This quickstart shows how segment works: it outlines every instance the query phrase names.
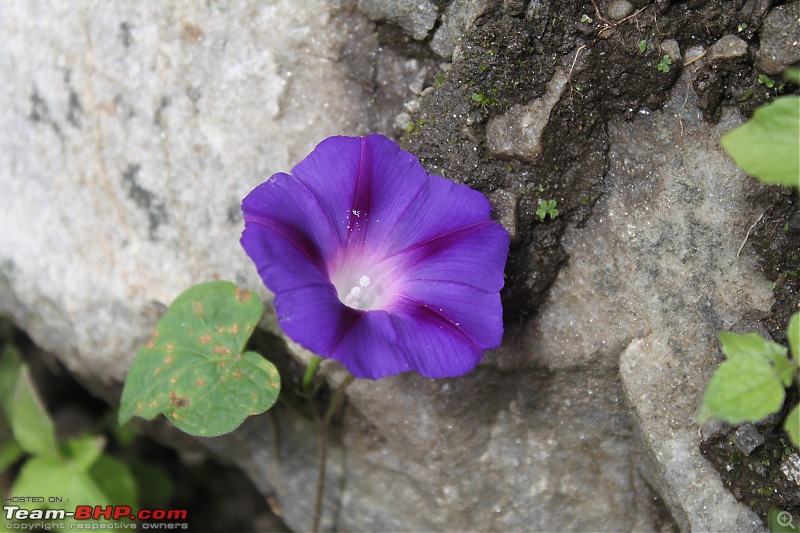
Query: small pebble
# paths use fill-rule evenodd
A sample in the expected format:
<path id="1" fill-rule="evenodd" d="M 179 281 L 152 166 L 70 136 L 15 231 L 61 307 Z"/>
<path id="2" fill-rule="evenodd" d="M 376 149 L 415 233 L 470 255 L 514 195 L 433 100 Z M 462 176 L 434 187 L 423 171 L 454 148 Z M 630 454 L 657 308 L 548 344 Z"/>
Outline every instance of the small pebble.
<path id="1" fill-rule="evenodd" d="M 785 458 L 780 467 L 781 471 L 788 480 L 794 482 L 800 488 L 800 454 L 794 452 L 793 454 Z"/>
<path id="2" fill-rule="evenodd" d="M 746 455 L 750 455 L 754 450 L 763 444 L 764 438 L 752 424 L 746 424 L 738 428 L 733 439 L 735 445 L 740 451 Z"/>
<path id="3" fill-rule="evenodd" d="M 633 13 L 634 7 L 632 3 L 626 0 L 615 0 L 607 7 L 607 16 L 613 20 L 620 20 L 628 16 Z"/>
<path id="4" fill-rule="evenodd" d="M 738 37 L 733 35 L 725 35 L 710 47 L 706 55 L 706 62 L 713 63 L 722 60 L 734 59 L 745 56 L 747 52 L 747 43 Z"/>

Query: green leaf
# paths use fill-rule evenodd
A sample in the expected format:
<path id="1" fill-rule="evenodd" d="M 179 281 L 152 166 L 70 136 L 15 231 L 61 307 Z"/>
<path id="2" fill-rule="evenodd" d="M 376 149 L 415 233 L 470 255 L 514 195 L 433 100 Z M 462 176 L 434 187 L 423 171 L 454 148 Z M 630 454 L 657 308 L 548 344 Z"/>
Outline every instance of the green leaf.
<path id="1" fill-rule="evenodd" d="M 788 68 L 783 72 L 783 76 L 790 81 L 794 82 L 796 84 L 800 85 L 800 69 L 796 68 Z"/>
<path id="2" fill-rule="evenodd" d="M 764 340 L 758 333 L 752 333 L 745 335 L 728 332 L 721 332 L 719 336 L 722 346 L 723 353 L 730 359 L 735 359 L 741 357 L 758 356 L 775 366 L 785 387 L 790 386 L 794 375 L 794 368 L 787 356 L 787 348 L 771 341 Z"/>
<path id="3" fill-rule="evenodd" d="M 22 449 L 33 455 L 51 456 L 55 457 L 59 456 L 59 449 L 56 439 L 54 425 L 35 389 L 27 366 L 23 364 L 20 370 L 8 410 L 9 423 L 15 439 Z"/>
<path id="4" fill-rule="evenodd" d="M 788 512 L 776 507 L 769 508 L 768 521 L 770 533 L 800 533 L 800 521 Z"/>
<path id="5" fill-rule="evenodd" d="M 645 40 L 641 40 L 639 43 L 639 49 L 640 53 L 644 53 L 647 49 L 647 41 Z"/>
<path id="6" fill-rule="evenodd" d="M 271 407 L 277 399 L 281 380 L 274 365 L 254 352 L 242 352 L 263 311 L 262 302 L 254 292 L 241 290 L 231 282 L 217 281 L 192 287 L 179 296 L 159 322 L 154 335 L 135 357 L 123 390 L 118 420 L 123 424 L 135 415 L 150 420 L 162 412 L 179 429 L 197 436 L 215 436 L 230 432 L 241 424 L 247 416 L 263 412 Z"/>
<path id="7" fill-rule="evenodd" d="M 800 313 L 796 313 L 791 316 L 787 329 L 787 334 L 789 346 L 796 366 L 800 367 Z"/>
<path id="8" fill-rule="evenodd" d="M 757 355 L 742 355 L 724 361 L 711 378 L 706 389 L 697 422 L 702 423 L 713 417 L 733 424 L 758 421 L 780 409 L 784 400 L 785 392 L 782 380 L 777 369 L 766 359 Z"/>
<path id="9" fill-rule="evenodd" d="M 46 502 L 49 496 L 68 498 L 70 503 L 63 507 L 74 509 L 75 505 L 83 504 L 104 506 L 110 503 L 103 493 L 87 474 L 76 469 L 73 464 L 57 457 L 42 456 L 31 458 L 25 462 L 11 490 L 13 496 L 43 496 Z M 47 506 L 36 502 L 35 507 Z"/>
<path id="10" fill-rule="evenodd" d="M 67 461 L 71 462 L 76 469 L 82 472 L 87 472 L 92 465 L 97 461 L 101 454 L 105 444 L 105 439 L 99 435 L 89 435 L 70 439 L 62 447 L 62 456 Z"/>
<path id="11" fill-rule="evenodd" d="M 11 399 L 22 365 L 22 361 L 19 352 L 14 346 L 8 344 L 4 347 L 0 361 L 0 405 L 7 413 L 9 404 L 11 406 Z"/>
<path id="12" fill-rule="evenodd" d="M 0 448 L 0 473 L 4 472 L 7 468 L 15 463 L 24 455 L 24 451 L 19 446 L 16 442 L 12 441 L 3 444 Z"/>
<path id="13" fill-rule="evenodd" d="M 101 454 L 88 471 L 88 475 L 106 496 L 111 505 L 126 505 L 133 508 L 137 507 L 138 493 L 136 481 L 130 469 L 124 464 L 106 454 Z"/>
<path id="14" fill-rule="evenodd" d="M 747 173 L 767 183 L 800 187 L 800 104 L 800 96 L 786 96 L 777 99 L 773 102 L 756 110 L 752 119 L 722 137 L 721 144 L 739 166 Z"/>
<path id="15" fill-rule="evenodd" d="M 800 404 L 798 404 L 790 411 L 784 423 L 784 428 L 796 449 L 800 449 Z"/>

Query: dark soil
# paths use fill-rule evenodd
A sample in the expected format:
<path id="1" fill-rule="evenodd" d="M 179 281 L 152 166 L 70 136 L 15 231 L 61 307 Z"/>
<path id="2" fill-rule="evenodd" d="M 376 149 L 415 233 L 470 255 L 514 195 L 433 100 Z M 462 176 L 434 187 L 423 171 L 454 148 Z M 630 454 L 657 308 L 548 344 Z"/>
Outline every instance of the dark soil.
<path id="1" fill-rule="evenodd" d="M 418 156 L 429 170 L 488 193 L 503 189 L 517 198 L 515 227 L 506 272 L 508 279 L 503 295 L 506 321 L 513 324 L 536 312 L 567 256 L 559 240 L 568 225 L 581 225 L 604 190 L 604 176 L 608 168 L 608 143 L 604 126 L 614 117 L 630 118 L 641 109 L 657 109 L 665 102 L 682 69 L 677 60 L 666 73 L 656 68 L 664 53 L 660 45 L 673 38 L 683 52 L 696 44 L 707 48 L 725 35 L 736 35 L 749 43 L 747 56 L 699 68 L 692 82 L 706 121 L 717 122 L 722 106 L 738 106 L 745 117 L 782 92 L 798 92 L 791 84 L 769 88 L 759 82 L 754 60 L 759 38 L 758 30 L 766 8 L 783 2 L 733 0 L 633 1 L 637 13 L 608 30 L 601 17 L 608 2 L 597 0 L 598 13 L 589 0 L 566 0 L 562 2 L 546 2 L 532 17 L 526 18 L 527 2 L 498 2 L 462 39 L 459 52 L 447 69 L 434 70 L 426 84 L 434 88 L 423 93 L 409 128 L 399 134 L 404 147 Z M 751 317 L 761 322 L 776 342 L 786 343 L 785 329 L 791 313 L 798 311 L 800 279 L 800 221 L 797 192 L 772 186 L 751 200 L 763 207 L 764 215 L 754 229 L 746 253 L 757 253 L 767 277 L 774 282 L 775 302 L 770 316 Z M 795 486 L 793 492 L 776 468 L 789 440 L 781 429 L 782 420 L 776 419 L 760 428 L 767 442 L 749 457 L 731 449 L 731 431 L 705 443 L 702 450 L 736 498 L 750 506 L 765 520 L 770 507 L 776 506 L 800 516 L 800 497 Z M 485 127 L 491 118 L 542 95 L 555 70 L 566 65 L 571 67 L 570 84 L 551 114 L 543 139 L 543 154 L 534 164 L 517 159 L 494 159 L 485 148 Z M 431 53 L 389 28 L 381 29 L 382 45 L 401 54 L 410 52 L 436 65 Z M 542 221 L 535 213 L 540 199 L 557 198 L 559 217 Z M 450 2 L 438 1 L 441 11 Z"/>

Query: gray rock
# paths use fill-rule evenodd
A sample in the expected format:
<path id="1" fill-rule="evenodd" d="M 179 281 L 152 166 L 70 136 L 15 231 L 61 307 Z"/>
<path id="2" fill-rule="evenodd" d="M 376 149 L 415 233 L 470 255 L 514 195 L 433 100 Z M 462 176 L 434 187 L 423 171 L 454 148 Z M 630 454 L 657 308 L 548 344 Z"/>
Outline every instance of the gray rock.
<path id="1" fill-rule="evenodd" d="M 676 64 L 681 58 L 681 53 L 679 44 L 676 40 L 672 39 L 666 39 L 660 43 L 660 48 L 663 53 L 670 56 L 670 57 Z"/>
<path id="2" fill-rule="evenodd" d="M 664 511 L 653 503 L 659 495 L 684 530 L 760 530 L 758 518 L 732 498 L 698 450 L 700 435 L 691 425 L 705 383 L 720 359 L 716 333 L 740 321 L 745 308 L 768 313 L 772 296 L 751 255 L 735 253 L 756 213 L 749 199 L 756 182 L 747 180 L 718 146 L 718 138 L 740 121 L 734 109 L 725 113 L 717 127 L 702 123 L 688 83 L 677 83 L 676 96 L 663 110 L 609 123 L 610 162 L 605 193 L 585 227 L 568 229 L 563 241 L 570 258 L 533 322 L 508 325 L 504 345 L 464 378 L 433 381 L 412 374 L 351 384 L 341 429 L 331 439 L 323 521 L 325 530 L 655 530 Z M 418 89 L 424 61 L 394 64 L 377 49 L 370 22 L 345 1 L 336 9 L 323 0 L 215 3 L 189 9 L 184 3 L 153 0 L 111 6 L 87 1 L 40 11 L 22 1 L 3 6 L 1 72 L 9 72 L 0 99 L 0 308 L 41 346 L 58 355 L 83 381 L 110 398 L 165 306 L 186 287 L 218 276 L 267 293 L 238 244 L 240 198 L 271 173 L 289 169 L 323 137 L 336 133 L 363 133 L 396 116 L 375 117 L 370 104 L 378 69 L 399 75 L 397 99 Z M 201 444 L 240 465 L 264 494 L 274 495 L 290 528 L 309 530 L 317 470 L 314 424 L 278 405 L 271 415 L 252 418 L 237 432 Z M 486 135 L 492 153 L 536 159 L 541 132 L 567 81 L 558 72 L 544 97 L 494 119 Z M 517 201 L 511 192 L 493 195 L 500 219 L 511 228 Z M 333 386 L 343 378 L 337 364 L 325 363 L 322 372 Z M 535 22 L 550 4 L 531 1 L 528 11 Z M 310 354 L 284 338 L 293 357 L 304 362 Z M 279 336 L 270 305 L 263 326 Z"/>
<path id="3" fill-rule="evenodd" d="M 617 120 L 609 123 L 610 166 L 606 180 L 611 189 L 601 201 L 586 228 L 569 230 L 562 240 L 570 259 L 568 267 L 561 271 L 525 344 L 534 348 L 530 360 L 553 371 L 594 366 L 619 369 L 626 401 L 630 404 L 643 447 L 640 466 L 649 483 L 666 499 L 681 530 L 742 531 L 762 530 L 757 516 L 730 496 L 714 469 L 699 453 L 700 433 L 693 423 L 706 382 L 721 359 L 716 333 L 739 321 L 745 309 L 768 311 L 772 297 L 752 255 L 735 256 L 744 234 L 758 213 L 748 201 L 748 190 L 757 185 L 746 178 L 718 146 L 717 139 L 740 122 L 735 112 L 726 112 L 717 126 L 708 126 L 698 118 L 695 95 L 678 90 L 663 110 L 637 115 L 631 121 Z M 676 87 L 688 87 L 686 76 Z"/>
<path id="4" fill-rule="evenodd" d="M 321 0 L 299 4 L 283 0 L 267 5 L 246 1 L 225 7 L 216 3 L 191 11 L 179 3 L 152 1 L 114 6 L 87 2 L 49 10 L 47 16 L 25 2 L 3 7 L 1 71 L 8 72 L 0 100 L 0 184 L 0 218 L 4 229 L 0 238 L 0 306 L 44 348 L 58 354 L 71 370 L 110 383 L 123 380 L 131 359 L 166 304 L 191 284 L 219 276 L 255 287 L 262 285 L 239 245 L 241 197 L 274 171 L 289 169 L 327 135 L 370 131 L 366 87 L 372 75 L 367 57 L 377 49 L 369 21 L 358 13 L 338 12 Z"/>
<path id="5" fill-rule="evenodd" d="M 567 81 L 567 77 L 561 70 L 557 70 L 550 81 L 545 95 L 526 104 L 514 106 L 503 114 L 492 119 L 488 124 L 486 130 L 486 143 L 488 149 L 493 155 L 519 157 L 534 162 L 541 152 L 541 136 L 549 120 L 550 112 L 560 98 Z"/>
<path id="6" fill-rule="evenodd" d="M 729 34 L 722 37 L 708 49 L 705 58 L 708 63 L 713 63 L 724 60 L 736 59 L 747 55 L 747 42 L 734 35 Z"/>
<path id="7" fill-rule="evenodd" d="M 756 65 L 758 69 L 768 74 L 778 74 L 788 67 L 800 61 L 800 2 L 796 1 L 789 4 L 778 6 L 770 10 L 763 22 L 760 32 L 760 47 L 756 55 Z"/>
<path id="8" fill-rule="evenodd" d="M 634 10 L 634 5 L 630 2 L 626 0 L 613 0 L 607 8 L 606 14 L 609 19 L 614 20 L 620 20 L 632 14 Z"/>
<path id="9" fill-rule="evenodd" d="M 738 428 L 734 435 L 733 441 L 735 446 L 743 453 L 746 455 L 750 455 L 753 451 L 764 443 L 764 438 L 752 424 L 745 424 Z"/>
<path id="10" fill-rule="evenodd" d="M 358 0 L 358 8 L 364 12 L 372 21 L 387 22 L 398 25 L 416 40 L 421 40 L 425 39 L 437 20 L 438 15 L 435 4 L 430 0 Z"/>
<path id="11" fill-rule="evenodd" d="M 492 3 L 491 0 L 454 0 L 446 9 L 443 15 L 441 25 L 434 35 L 430 45 L 432 50 L 444 59 L 452 58 L 456 45 L 463 34 L 473 23 L 479 17 L 485 12 Z"/>

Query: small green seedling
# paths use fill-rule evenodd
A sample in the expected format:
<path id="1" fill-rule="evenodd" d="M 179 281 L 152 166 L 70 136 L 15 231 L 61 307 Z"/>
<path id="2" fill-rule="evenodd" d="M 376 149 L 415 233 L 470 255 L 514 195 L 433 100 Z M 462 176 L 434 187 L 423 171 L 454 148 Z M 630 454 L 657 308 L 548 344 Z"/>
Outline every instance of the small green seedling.
<path id="1" fill-rule="evenodd" d="M 737 32 L 740 33 L 747 29 L 748 25 L 747 23 L 741 22 L 743 23 L 739 23 L 737 27 Z"/>
<path id="2" fill-rule="evenodd" d="M 766 75 L 764 74 L 759 74 L 758 77 L 758 83 L 765 85 L 768 88 L 773 88 L 775 84 L 775 81 Z"/>
<path id="3" fill-rule="evenodd" d="M 538 215 L 543 222 L 547 215 L 550 215 L 551 219 L 555 219 L 559 215 L 559 211 L 556 208 L 557 203 L 555 199 L 549 200 L 545 200 L 539 199 L 539 206 L 536 211 L 536 215 Z"/>
<path id="4" fill-rule="evenodd" d="M 446 72 L 442 71 L 442 72 L 437 73 L 435 77 L 434 78 L 434 82 L 435 88 L 438 88 L 442 86 L 445 80 L 446 76 Z"/>
<path id="5" fill-rule="evenodd" d="M 492 100 L 491 97 L 485 95 L 481 93 L 472 92 L 471 99 L 476 102 L 479 103 L 482 108 L 485 108 L 494 104 Z"/>
<path id="6" fill-rule="evenodd" d="M 642 53 L 646 52 L 647 48 L 647 41 L 643 39 L 643 40 L 640 41 L 638 46 L 639 48 L 640 53 Z"/>
<path id="7" fill-rule="evenodd" d="M 177 427 L 187 433 L 198 436 L 217 436 L 231 431 L 241 425 L 247 416 L 264 412 L 276 402 L 280 387 L 280 379 L 275 366 L 258 354 L 243 349 L 263 313 L 263 302 L 254 292 L 240 289 L 232 282 L 216 281 L 191 287 L 176 299 L 158 323 L 155 334 L 139 351 L 134 359 L 124 386 L 118 419 L 122 425 L 136 415 L 149 420 L 162 413 Z"/>
<path id="8" fill-rule="evenodd" d="M 662 59 L 657 66 L 658 70 L 662 72 L 666 73 L 670 72 L 670 66 L 673 62 L 669 55 L 664 55 Z"/>
<path id="9" fill-rule="evenodd" d="M 586 23 L 591 24 L 593 23 L 593 19 L 588 16 L 589 15 L 583 14 L 580 19 L 581 23 Z"/>

